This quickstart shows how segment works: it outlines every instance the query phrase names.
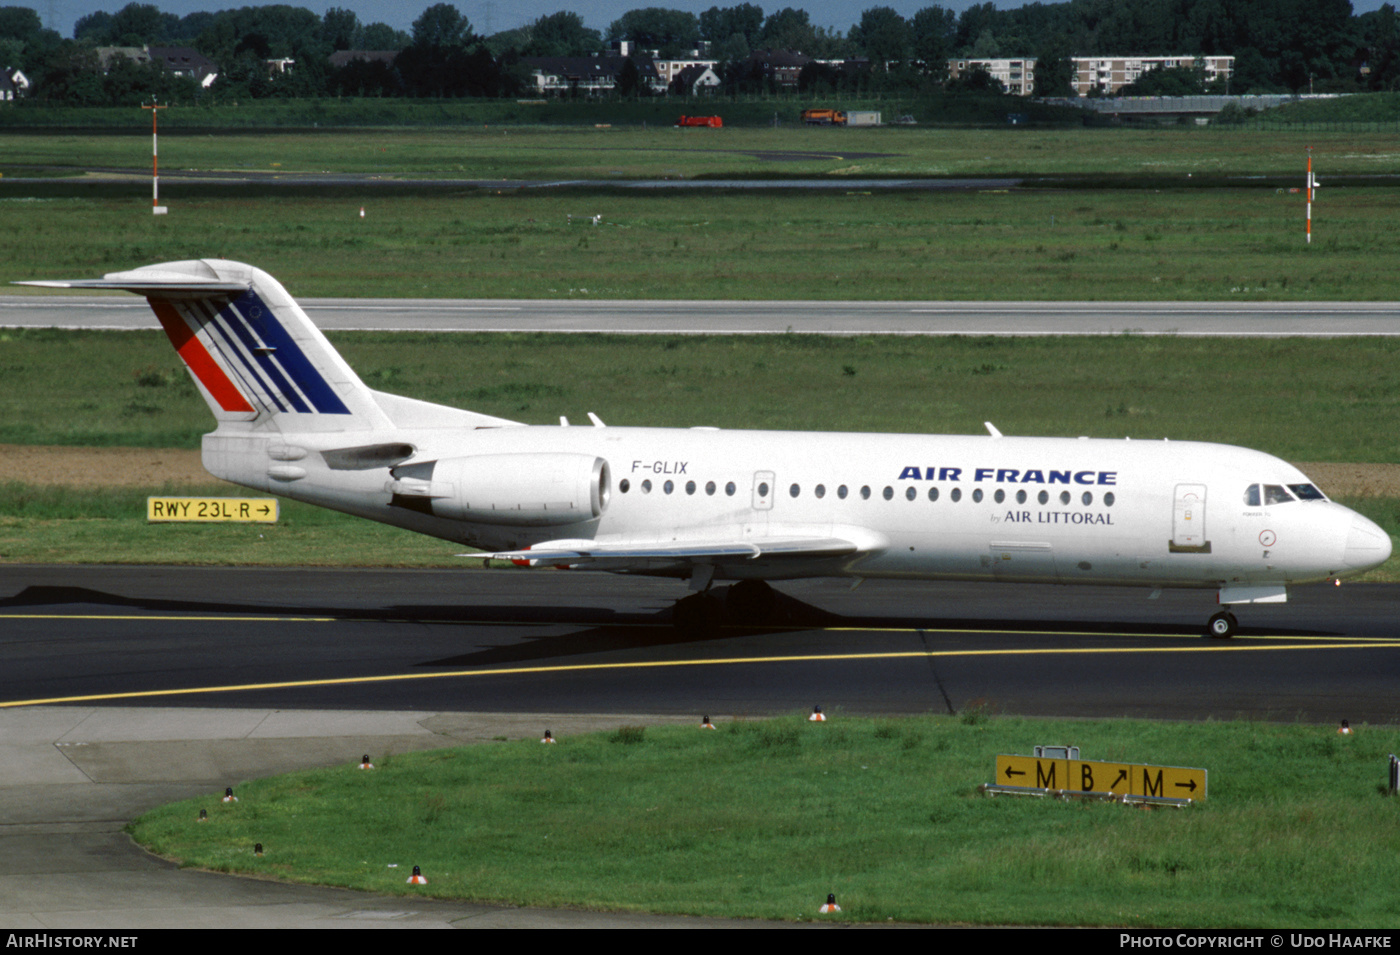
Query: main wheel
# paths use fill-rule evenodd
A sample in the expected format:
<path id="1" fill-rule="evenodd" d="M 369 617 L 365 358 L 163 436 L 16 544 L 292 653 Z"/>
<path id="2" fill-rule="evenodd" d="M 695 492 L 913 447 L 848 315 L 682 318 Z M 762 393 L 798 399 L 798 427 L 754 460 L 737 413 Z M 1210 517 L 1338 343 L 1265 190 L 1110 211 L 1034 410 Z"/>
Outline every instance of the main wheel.
<path id="1" fill-rule="evenodd" d="M 1220 611 L 1210 617 L 1207 626 L 1208 636 L 1219 639 L 1228 639 L 1233 637 L 1238 629 L 1238 623 L 1235 617 L 1227 611 Z"/>

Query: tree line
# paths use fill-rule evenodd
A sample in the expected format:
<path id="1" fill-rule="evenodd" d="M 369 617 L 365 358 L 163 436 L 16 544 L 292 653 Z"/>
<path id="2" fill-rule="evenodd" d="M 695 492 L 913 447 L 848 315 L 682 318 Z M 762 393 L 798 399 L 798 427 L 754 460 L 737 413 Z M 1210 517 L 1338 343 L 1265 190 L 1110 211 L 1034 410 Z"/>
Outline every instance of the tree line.
<path id="1" fill-rule="evenodd" d="M 1001 10 L 988 1 L 957 13 L 933 4 L 906 18 L 887 6 L 868 7 L 845 33 L 813 25 L 807 12 L 790 6 L 769 13 L 752 3 L 710 8 L 699 15 L 655 6 L 630 10 L 603 31 L 587 28 L 578 14 L 562 11 L 489 36 L 480 35 L 456 6 L 442 2 L 426 8 L 407 34 L 382 23 L 363 24 L 352 10 L 331 7 L 322 15 L 288 4 L 174 15 L 135 1 L 111 13 L 95 12 L 79 20 L 70 39 L 45 28 L 31 7 L 0 6 L 0 66 L 22 69 L 30 80 L 33 102 L 84 105 L 132 104 L 155 96 L 169 100 L 336 96 L 517 96 L 531 89 L 524 57 L 601 55 L 622 39 L 664 57 L 680 57 L 700 48 L 719 61 L 724 93 L 755 92 L 774 86 L 750 55 L 762 51 L 797 51 L 815 60 L 802 71 L 799 87 L 812 93 L 989 89 L 984 77 L 949 83 L 948 58 L 1037 58 L 1037 93 L 1068 96 L 1072 56 L 1233 55 L 1236 64 L 1229 93 L 1391 90 L 1400 87 L 1400 27 L 1392 3 L 1358 16 L 1346 0 L 1069 0 Z M 208 90 L 152 64 L 98 60 L 98 47 L 190 46 L 217 64 L 218 78 Z M 1138 92 L 1202 92 L 1200 77 L 1188 70 L 1146 75 Z M 399 51 L 393 62 L 361 59 L 333 69 L 328 58 L 338 50 Z M 296 61 L 290 72 L 273 74 L 266 65 L 274 57 Z"/>

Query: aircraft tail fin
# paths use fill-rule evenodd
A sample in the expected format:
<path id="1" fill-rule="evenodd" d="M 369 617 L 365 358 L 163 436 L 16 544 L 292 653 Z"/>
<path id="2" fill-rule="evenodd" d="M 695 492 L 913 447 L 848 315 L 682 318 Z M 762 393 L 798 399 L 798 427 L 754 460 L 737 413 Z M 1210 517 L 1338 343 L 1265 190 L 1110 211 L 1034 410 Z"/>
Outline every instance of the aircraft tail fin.
<path id="1" fill-rule="evenodd" d="M 48 287 L 125 290 L 145 295 L 170 340 L 188 368 L 220 426 L 242 422 L 269 423 L 282 432 L 358 431 L 444 423 L 444 413 L 453 424 L 479 427 L 511 423 L 481 415 L 378 394 L 366 386 L 277 280 L 258 268 L 228 260 L 206 259 L 157 264 L 92 280 L 22 283 Z"/>

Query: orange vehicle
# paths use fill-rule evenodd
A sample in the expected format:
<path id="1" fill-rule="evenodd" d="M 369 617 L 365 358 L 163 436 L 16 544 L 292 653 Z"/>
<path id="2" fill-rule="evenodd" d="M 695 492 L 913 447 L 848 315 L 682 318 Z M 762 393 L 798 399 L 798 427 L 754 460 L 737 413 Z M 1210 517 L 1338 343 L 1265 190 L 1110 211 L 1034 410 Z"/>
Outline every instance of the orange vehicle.
<path id="1" fill-rule="evenodd" d="M 682 115 L 675 124 L 678 127 L 702 127 L 719 128 L 723 126 L 722 118 L 719 116 L 688 116 Z"/>
<path id="2" fill-rule="evenodd" d="M 832 109 L 809 109 L 803 111 L 801 115 L 803 122 L 809 125 L 846 125 L 847 121 L 846 115 L 843 111 Z"/>

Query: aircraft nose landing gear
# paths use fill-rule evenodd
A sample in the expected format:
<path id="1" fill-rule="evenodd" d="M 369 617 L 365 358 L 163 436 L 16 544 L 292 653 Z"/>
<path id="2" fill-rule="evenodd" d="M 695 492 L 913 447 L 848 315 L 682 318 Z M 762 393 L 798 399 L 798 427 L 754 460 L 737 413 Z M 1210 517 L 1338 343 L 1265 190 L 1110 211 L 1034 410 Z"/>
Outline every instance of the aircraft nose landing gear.
<path id="1" fill-rule="evenodd" d="M 1207 635 L 1216 639 L 1228 639 L 1234 637 L 1238 629 L 1238 623 L 1234 615 L 1226 609 L 1216 613 L 1209 618 L 1207 625 Z"/>

